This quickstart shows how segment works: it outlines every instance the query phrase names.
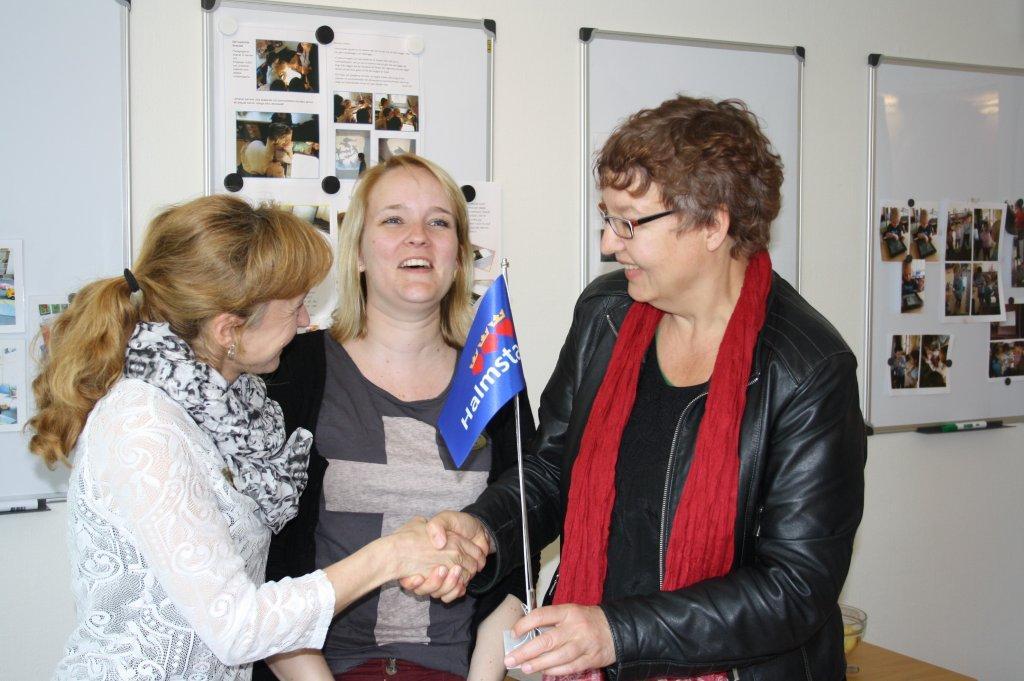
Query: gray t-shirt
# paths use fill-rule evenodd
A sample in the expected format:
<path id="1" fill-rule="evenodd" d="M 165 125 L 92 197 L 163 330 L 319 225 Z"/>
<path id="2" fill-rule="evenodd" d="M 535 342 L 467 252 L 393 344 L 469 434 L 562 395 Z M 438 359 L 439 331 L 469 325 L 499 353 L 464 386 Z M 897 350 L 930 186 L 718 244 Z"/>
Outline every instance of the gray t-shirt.
<path id="1" fill-rule="evenodd" d="M 315 539 L 317 568 L 336 562 L 381 536 L 389 534 L 415 515 L 429 517 L 441 510 L 462 507 L 473 502 L 486 486 L 491 462 L 490 443 L 473 452 L 462 468 L 457 470 L 435 426 L 450 387 L 435 398 L 411 402 L 402 401 L 364 378 L 346 351 L 328 334 L 324 334 L 327 365 L 324 394 L 315 435 L 319 453 L 328 460 Z M 392 582 L 360 599 L 335 618 L 329 630 L 323 652 L 333 673 L 343 672 L 370 658 L 396 657 L 430 668 L 465 676 L 468 670 L 474 600 L 467 596 L 451 604 L 410 596 Z"/>

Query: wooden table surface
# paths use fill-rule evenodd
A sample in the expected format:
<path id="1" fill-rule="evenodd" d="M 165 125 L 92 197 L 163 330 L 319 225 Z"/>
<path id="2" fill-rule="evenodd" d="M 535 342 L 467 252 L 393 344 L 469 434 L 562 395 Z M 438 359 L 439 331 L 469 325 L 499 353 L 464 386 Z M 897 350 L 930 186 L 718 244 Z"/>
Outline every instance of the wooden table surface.
<path id="1" fill-rule="evenodd" d="M 971 677 L 965 676 L 862 641 L 857 648 L 847 656 L 848 665 L 857 665 L 860 669 L 857 673 L 848 673 L 848 681 L 977 681 Z"/>

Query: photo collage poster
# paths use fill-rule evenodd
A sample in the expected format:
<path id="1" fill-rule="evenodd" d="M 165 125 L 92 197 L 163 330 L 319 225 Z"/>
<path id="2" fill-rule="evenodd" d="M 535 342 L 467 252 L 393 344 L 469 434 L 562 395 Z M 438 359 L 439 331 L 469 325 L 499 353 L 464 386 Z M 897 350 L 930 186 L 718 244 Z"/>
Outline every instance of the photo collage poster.
<path id="1" fill-rule="evenodd" d="M 901 334 L 891 336 L 891 348 L 888 362 L 890 379 L 889 384 L 889 393 L 895 395 L 916 395 L 934 393 L 948 393 L 950 389 L 948 375 L 951 364 L 952 336 L 943 334 Z"/>
<path id="2" fill-rule="evenodd" d="M 1015 200 L 1004 201 L 1005 213 L 1003 225 L 1005 234 L 1000 259 L 1004 276 L 1003 282 L 1008 282 L 1004 306 L 1004 320 L 991 322 L 989 357 L 989 380 L 1010 383 L 1024 380 L 1024 198 L 1019 197 Z"/>
<path id="3" fill-rule="evenodd" d="M 943 267 L 945 289 L 943 321 L 980 322 L 1001 321 L 1005 319 L 1003 278 L 1000 263 L 1000 252 L 1003 247 L 1005 203 L 949 202 L 945 210 L 946 220 Z"/>
<path id="4" fill-rule="evenodd" d="M 501 225 L 502 206 L 500 186 L 494 182 L 471 182 L 463 190 L 468 193 L 469 228 L 474 268 L 473 296 L 474 302 L 484 295 L 497 276 L 502 273 L 500 259 L 502 230 Z M 516 274 L 510 270 L 509 280 Z"/>
<path id="5" fill-rule="evenodd" d="M 1009 294 L 1019 300 L 1024 296 L 1024 198 L 1018 198 L 1014 201 L 1005 201 L 1006 215 L 1004 224 L 1008 243 L 1003 254 L 1003 260 L 1009 283 Z"/>
<path id="6" fill-rule="evenodd" d="M 0 432 L 12 432 L 21 430 L 27 422 L 25 399 L 28 386 L 26 380 L 25 344 L 24 340 L 7 340 L 0 336 Z"/>
<path id="7" fill-rule="evenodd" d="M 1015 290 L 1017 284 L 1024 284 L 1024 269 L 1017 273 L 1015 267 L 1024 268 L 1024 238 L 1017 237 L 1016 219 L 1024 229 L 1024 201 L 1020 207 L 1011 202 L 882 200 L 877 215 L 878 256 L 882 267 L 900 267 L 898 283 L 890 298 L 901 317 L 923 316 L 929 333 L 893 333 L 890 337 L 890 352 L 887 360 L 890 376 L 888 391 L 895 395 L 949 392 L 948 368 L 953 364 L 953 334 L 940 327 L 952 323 L 990 323 L 992 330 L 988 349 L 957 347 L 957 352 L 987 352 L 990 381 L 1018 377 L 1020 370 L 1020 356 L 1024 348 L 1013 344 L 1024 337 L 1014 301 L 1024 290 Z M 940 296 L 924 293 L 933 287 L 939 287 Z"/>
<path id="8" fill-rule="evenodd" d="M 400 153 L 423 153 L 424 120 L 422 116 L 421 55 L 425 45 L 420 37 L 336 32 L 329 41 L 317 41 L 317 25 L 304 29 L 244 24 L 226 21 L 218 25 L 222 38 L 225 92 L 225 130 L 234 130 L 234 135 L 226 134 L 225 169 L 241 178 L 239 195 L 255 203 L 272 203 L 303 218 L 321 231 L 335 253 L 338 245 L 338 229 L 359 176 L 370 167 Z M 337 302 L 336 275 L 333 271 L 306 299 L 313 329 L 328 327 Z M 331 176 L 337 178 L 337 191 L 330 192 L 322 181 Z"/>
<path id="9" fill-rule="evenodd" d="M 23 428 L 28 418 L 25 401 L 27 388 L 25 340 L 10 338 L 7 334 L 23 334 L 26 330 L 26 314 L 25 303 L 23 241 L 19 239 L 0 239 L 0 432 L 15 432 Z"/>
<path id="10" fill-rule="evenodd" d="M 23 334 L 26 328 L 25 309 L 23 258 L 23 242 L 19 240 L 0 240 L 0 334 Z"/>
<path id="11" fill-rule="evenodd" d="M 1014 382 L 1024 380 L 1024 303 L 1006 303 L 1005 318 L 1002 322 L 991 322 L 989 349 L 988 377 L 990 381 Z"/>

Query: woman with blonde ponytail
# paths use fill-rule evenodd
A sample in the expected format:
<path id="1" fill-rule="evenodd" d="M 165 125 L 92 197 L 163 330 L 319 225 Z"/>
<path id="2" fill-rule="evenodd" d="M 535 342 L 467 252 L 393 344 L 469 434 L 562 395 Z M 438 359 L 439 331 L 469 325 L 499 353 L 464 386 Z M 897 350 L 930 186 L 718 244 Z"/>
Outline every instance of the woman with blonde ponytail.
<path id="1" fill-rule="evenodd" d="M 389 580 L 458 566 L 472 574 L 483 564 L 479 548 L 455 537 L 441 550 L 433 549 L 420 518 L 344 560 L 301 577 L 262 584 L 270 537 L 294 515 L 305 481 L 311 434 L 300 427 L 286 437 L 281 407 L 267 396 L 260 374 L 276 369 L 282 349 L 309 320 L 303 301 L 310 288 L 328 274 L 332 258 L 328 245 L 313 228 L 286 212 L 223 196 L 201 198 L 162 212 L 150 226 L 134 270 L 84 286 L 53 329 L 44 366 L 33 385 L 39 410 L 28 424 L 34 433 L 29 447 L 50 466 L 74 464 L 68 495 L 73 588 L 79 617 L 55 676 L 59 679 L 249 679 L 252 660 L 322 645 L 330 619 L 348 604 Z M 273 659 L 274 669 L 289 675 L 289 655 Z"/>

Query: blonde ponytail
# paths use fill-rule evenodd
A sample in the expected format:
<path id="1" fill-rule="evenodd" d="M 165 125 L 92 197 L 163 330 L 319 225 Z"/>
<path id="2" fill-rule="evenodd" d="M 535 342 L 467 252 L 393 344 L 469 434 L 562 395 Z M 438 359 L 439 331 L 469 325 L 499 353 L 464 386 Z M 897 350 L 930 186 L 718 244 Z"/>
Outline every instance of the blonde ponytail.
<path id="1" fill-rule="evenodd" d="M 30 441 L 30 450 L 42 457 L 47 466 L 52 469 L 59 462 L 70 465 L 68 457 L 91 409 L 122 374 L 126 343 L 139 319 L 139 312 L 130 301 L 128 284 L 123 277 L 97 280 L 79 291 L 68 308 L 58 317 L 51 332 L 43 365 L 32 385 L 38 411 L 28 422 L 28 427 L 35 431 Z"/>

